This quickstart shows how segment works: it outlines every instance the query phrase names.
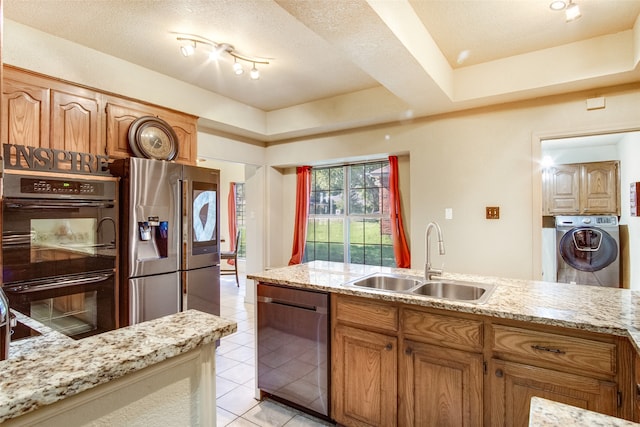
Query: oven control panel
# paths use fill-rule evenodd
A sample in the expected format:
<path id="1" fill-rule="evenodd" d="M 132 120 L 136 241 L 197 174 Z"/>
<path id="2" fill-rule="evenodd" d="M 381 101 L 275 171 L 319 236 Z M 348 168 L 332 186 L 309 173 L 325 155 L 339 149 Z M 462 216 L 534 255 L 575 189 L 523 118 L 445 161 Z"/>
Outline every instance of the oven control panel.
<path id="1" fill-rule="evenodd" d="M 103 182 L 92 182 L 68 180 L 29 178 L 22 177 L 20 182 L 21 192 L 31 194 L 63 194 L 100 196 L 104 194 Z"/>

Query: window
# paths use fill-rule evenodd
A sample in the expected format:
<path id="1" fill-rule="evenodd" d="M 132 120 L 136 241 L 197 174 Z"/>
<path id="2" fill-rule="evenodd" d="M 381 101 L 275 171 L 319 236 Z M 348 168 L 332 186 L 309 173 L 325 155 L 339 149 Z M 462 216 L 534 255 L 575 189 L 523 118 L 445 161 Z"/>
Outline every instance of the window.
<path id="1" fill-rule="evenodd" d="M 383 161 L 312 169 L 310 204 L 307 236 L 304 261 L 320 260 L 384 266 L 395 266 L 395 262 L 391 232 L 389 201 L 389 161 Z"/>
<path id="2" fill-rule="evenodd" d="M 236 224 L 237 228 L 240 232 L 240 238 L 238 244 L 238 258 L 246 259 L 246 237 L 245 218 L 246 204 L 244 188 L 244 183 L 236 183 Z"/>

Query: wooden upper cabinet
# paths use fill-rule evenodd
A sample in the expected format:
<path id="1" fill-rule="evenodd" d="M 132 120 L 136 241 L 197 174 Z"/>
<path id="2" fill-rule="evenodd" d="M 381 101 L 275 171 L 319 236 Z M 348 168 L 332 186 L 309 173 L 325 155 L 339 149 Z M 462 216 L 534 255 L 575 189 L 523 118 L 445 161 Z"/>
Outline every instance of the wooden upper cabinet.
<path id="1" fill-rule="evenodd" d="M 575 215 L 579 213 L 580 181 L 580 165 L 561 165 L 551 169 L 548 175 L 547 193 L 547 197 L 550 214 L 559 215 Z"/>
<path id="2" fill-rule="evenodd" d="M 3 66 L 4 78 L 2 85 L 2 104 L 0 120 L 0 137 L 2 143 L 66 150 L 103 155 L 108 155 L 113 158 L 125 158 L 131 156 L 128 140 L 128 130 L 132 122 L 141 116 L 153 116 L 161 118 L 173 127 L 178 139 L 179 150 L 175 162 L 196 165 L 197 143 L 197 117 L 184 113 L 102 92 L 10 66 Z"/>
<path id="3" fill-rule="evenodd" d="M 197 143 L 197 118 L 192 116 L 157 107 L 131 101 L 112 98 L 108 98 L 106 106 L 106 149 L 109 156 L 115 158 L 125 158 L 133 155 L 129 147 L 128 132 L 130 125 L 138 118 L 145 116 L 154 116 L 165 120 L 174 130 L 178 139 L 178 154 L 175 160 L 180 163 L 194 165 L 196 164 Z"/>
<path id="4" fill-rule="evenodd" d="M 619 192 L 619 161 L 605 161 L 588 163 L 559 165 L 550 169 L 546 176 L 547 180 L 544 186 L 545 215 L 581 215 L 602 214 L 619 215 L 620 211 Z"/>
<path id="5" fill-rule="evenodd" d="M 4 79 L 2 97 L 2 115 L 0 119 L 1 135 L 1 143 L 49 148 L 49 118 L 50 92 L 49 88 L 15 79 L 14 73 L 7 73 Z"/>
<path id="6" fill-rule="evenodd" d="M 197 118 L 189 116 L 174 114 L 168 114 L 167 116 L 159 116 L 164 119 L 173 127 L 178 139 L 179 149 L 176 161 L 180 163 L 195 165 L 196 163 L 197 149 Z"/>
<path id="7" fill-rule="evenodd" d="M 51 131 L 50 142 L 51 148 L 86 153 L 98 153 L 99 141 L 99 102 L 96 97 L 84 96 L 54 90 L 51 94 Z"/>
<path id="8" fill-rule="evenodd" d="M 129 147 L 128 136 L 128 130 L 131 124 L 138 118 L 146 115 L 144 112 L 136 110 L 130 107 L 123 106 L 109 101 L 106 106 L 106 146 L 107 154 L 113 158 L 126 158 L 132 155 Z"/>
<path id="9" fill-rule="evenodd" d="M 612 214 L 619 213 L 618 192 L 618 161 L 610 161 L 604 162 L 587 163 L 582 166 L 582 183 L 581 192 L 582 212 L 586 214 Z"/>
<path id="10" fill-rule="evenodd" d="M 79 152 L 100 154 L 99 149 L 102 141 L 100 121 L 100 94 L 94 91 L 53 79 L 12 68 L 4 67 L 5 77 L 3 82 L 2 105 L 2 143 L 66 150 Z"/>

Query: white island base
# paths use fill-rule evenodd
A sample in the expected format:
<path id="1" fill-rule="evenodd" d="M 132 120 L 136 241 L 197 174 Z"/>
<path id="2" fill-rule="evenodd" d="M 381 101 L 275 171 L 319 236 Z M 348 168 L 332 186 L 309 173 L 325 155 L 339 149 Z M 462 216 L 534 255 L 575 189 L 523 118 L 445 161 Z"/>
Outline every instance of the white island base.
<path id="1" fill-rule="evenodd" d="M 164 426 L 215 426 L 216 415 L 215 392 L 215 346 L 210 344 L 118 379 L 96 387 L 3 423 L 3 427 L 24 426 L 60 427 L 79 426 Z"/>
<path id="2" fill-rule="evenodd" d="M 236 323 L 191 310 L 185 312 L 78 341 L 58 344 L 47 349 L 40 348 L 25 355 L 17 355 L 0 363 L 0 369 L 10 377 L 0 378 L 0 418 L 3 427 L 26 426 L 68 427 L 73 426 L 160 426 L 165 427 L 216 426 L 215 373 L 215 340 L 236 331 Z"/>

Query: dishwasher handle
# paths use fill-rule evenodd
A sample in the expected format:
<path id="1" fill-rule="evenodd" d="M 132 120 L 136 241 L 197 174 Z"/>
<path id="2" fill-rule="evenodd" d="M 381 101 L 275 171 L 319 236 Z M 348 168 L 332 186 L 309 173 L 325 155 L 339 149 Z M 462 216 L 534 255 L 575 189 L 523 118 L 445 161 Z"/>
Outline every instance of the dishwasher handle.
<path id="1" fill-rule="evenodd" d="M 271 304 L 276 305 L 297 309 L 315 312 L 321 314 L 328 314 L 328 310 L 327 307 L 317 306 L 308 305 L 281 300 L 275 299 L 270 297 L 258 296 L 257 299 L 259 303 Z"/>

